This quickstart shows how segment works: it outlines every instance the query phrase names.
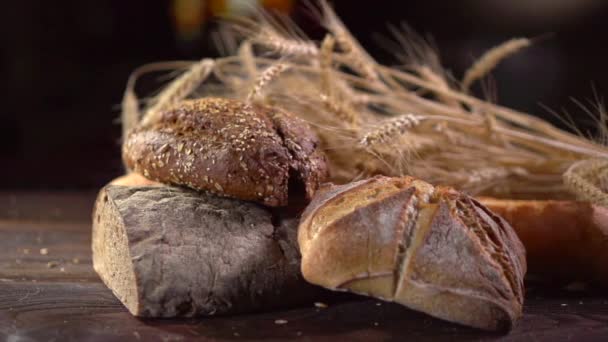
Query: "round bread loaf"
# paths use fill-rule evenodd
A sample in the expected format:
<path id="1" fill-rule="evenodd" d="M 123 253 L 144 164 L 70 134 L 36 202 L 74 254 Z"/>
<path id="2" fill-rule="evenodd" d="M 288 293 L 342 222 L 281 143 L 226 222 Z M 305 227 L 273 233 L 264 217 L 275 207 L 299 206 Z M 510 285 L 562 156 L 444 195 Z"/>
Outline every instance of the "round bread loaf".
<path id="1" fill-rule="evenodd" d="M 137 128 L 130 133 L 123 145 L 123 158 L 127 167 L 150 179 L 164 183 L 185 186 L 243 200 L 255 201 L 270 206 L 287 206 L 289 187 L 303 187 L 306 197 L 310 199 L 321 182 L 326 178 L 328 173 L 324 153 L 320 150 L 318 138 L 305 122 L 278 108 L 244 103 L 240 101 L 221 98 L 205 98 L 185 101 L 162 113 L 159 120 L 151 125 Z"/>
<path id="2" fill-rule="evenodd" d="M 409 177 L 397 178 L 377 177 L 345 185 L 322 188 L 304 212 L 299 226 L 298 240 L 302 256 L 302 273 L 307 281 L 330 289 L 354 292 L 396 302 L 439 318 L 466 325 L 489 330 L 508 330 L 522 313 L 523 297 L 523 279 L 526 271 L 525 252 L 522 244 L 509 224 L 472 198 L 447 187 L 435 187 L 425 182 Z"/>

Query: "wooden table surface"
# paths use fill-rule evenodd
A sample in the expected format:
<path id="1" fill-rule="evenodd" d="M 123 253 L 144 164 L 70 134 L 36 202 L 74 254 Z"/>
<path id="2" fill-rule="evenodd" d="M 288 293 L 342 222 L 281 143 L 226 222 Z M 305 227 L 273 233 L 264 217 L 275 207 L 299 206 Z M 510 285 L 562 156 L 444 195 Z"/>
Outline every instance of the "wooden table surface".
<path id="1" fill-rule="evenodd" d="M 143 320 L 132 317 L 115 297 L 100 281 L 91 266 L 89 215 L 95 194 L 90 193 L 0 193 L 0 340 L 5 341 L 178 341 L 205 340 L 283 340 L 293 338 L 318 341 L 329 340 L 365 341 L 382 340 L 414 340 L 419 341 L 466 340 L 543 341 L 608 341 L 608 293 L 566 290 L 550 290 L 534 287 L 528 288 L 523 317 L 513 331 L 506 335 L 493 334 L 446 323 L 396 305 L 368 299 L 358 299 L 329 303 L 327 308 L 317 308 L 312 303 L 307 307 L 257 314 L 181 320 Z M 275 320 L 286 320 L 286 324 L 277 324 Z"/>

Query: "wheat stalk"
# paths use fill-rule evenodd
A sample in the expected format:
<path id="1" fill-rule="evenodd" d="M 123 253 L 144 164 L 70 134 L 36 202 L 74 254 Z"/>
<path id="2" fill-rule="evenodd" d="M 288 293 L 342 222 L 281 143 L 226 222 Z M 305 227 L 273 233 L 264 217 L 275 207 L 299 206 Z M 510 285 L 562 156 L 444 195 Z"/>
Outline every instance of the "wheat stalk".
<path id="1" fill-rule="evenodd" d="M 346 182 L 376 174 L 399 176 L 408 173 L 432 182 L 449 184 L 474 193 L 497 194 L 503 196 L 568 196 L 564 183 L 581 184 L 580 179 L 602 191 L 607 171 L 589 172 L 576 167 L 574 181 L 561 180 L 564 173 L 578 161 L 593 158 L 608 158 L 606 147 L 584 138 L 558 129 L 542 119 L 476 98 L 467 93 L 471 85 L 488 73 L 502 60 L 530 44 L 529 40 L 512 40 L 487 52 L 472 67 L 461 83 L 467 87 L 451 87 L 437 55 L 424 40 L 413 37 L 409 31 L 402 33 L 393 28 L 399 46 L 403 47 L 408 68 L 404 69 L 384 66 L 373 60 L 354 38 L 324 0 L 320 5 L 319 15 L 330 34 L 319 47 L 285 21 L 280 22 L 267 16 L 242 30 L 246 35 L 237 55 L 217 59 L 213 68 L 216 78 L 212 81 L 197 85 L 197 94 L 235 97 L 284 108 L 311 124 L 327 154 L 334 182 Z M 282 64 L 291 71 L 279 77 L 273 70 Z"/>
<path id="2" fill-rule="evenodd" d="M 157 120 L 162 112 L 185 98 L 193 92 L 204 80 L 208 76 L 212 70 L 215 62 L 211 59 L 203 59 L 193 65 L 179 77 L 167 86 L 157 97 L 153 106 L 149 108 L 142 119 L 141 124 L 145 126 L 151 124 Z"/>
<path id="3" fill-rule="evenodd" d="M 303 56 L 315 56 L 318 54 L 318 50 L 316 46 L 310 42 L 293 40 L 283 37 L 273 30 L 272 30 L 267 27 L 263 27 L 254 39 L 255 42 L 269 48 L 275 52 L 282 55 Z"/>
<path id="4" fill-rule="evenodd" d="M 426 65 L 420 65 L 416 69 L 422 79 L 434 84 L 441 89 L 446 90 L 450 88 L 445 78 L 436 72 L 430 67 Z M 460 103 L 456 100 L 452 98 L 446 96 L 441 93 L 435 93 L 439 101 L 440 101 L 451 107 L 461 108 Z"/>
<path id="5" fill-rule="evenodd" d="M 608 167 L 608 160 L 604 159 L 600 160 L 590 159 L 592 160 L 583 160 L 572 164 L 569 168 L 563 175 L 564 183 L 570 191 L 574 193 L 579 199 L 593 202 L 604 206 L 608 206 L 608 195 L 597 183 L 605 182 L 605 180 L 598 179 L 599 174 L 604 175 L 603 171 L 605 171 Z"/>
<path id="6" fill-rule="evenodd" d="M 424 117 L 412 114 L 404 114 L 404 115 L 388 120 L 375 129 L 365 134 L 360 141 L 360 144 L 365 147 L 372 147 L 379 143 L 385 142 L 397 135 L 402 135 L 408 130 L 419 125 Z"/>
<path id="7" fill-rule="evenodd" d="M 127 135 L 139 122 L 141 117 L 139 100 L 135 92 L 136 83 L 141 76 L 148 73 L 153 72 L 170 70 L 174 70 L 177 68 L 189 67 L 194 63 L 189 61 L 169 61 L 165 62 L 159 62 L 146 64 L 135 69 L 129 76 L 121 104 L 122 139 L 125 140 Z"/>
<path id="8" fill-rule="evenodd" d="M 487 51 L 466 71 L 462 81 L 462 89 L 466 92 L 475 81 L 483 77 L 493 70 L 501 61 L 521 50 L 531 45 L 531 41 L 526 38 L 514 38 L 503 43 Z"/>
<path id="9" fill-rule="evenodd" d="M 247 103 L 251 103 L 261 94 L 264 89 L 270 82 L 276 78 L 282 73 L 288 69 L 288 65 L 284 63 L 278 63 L 269 67 L 261 73 L 251 90 L 247 96 L 246 101 Z"/>

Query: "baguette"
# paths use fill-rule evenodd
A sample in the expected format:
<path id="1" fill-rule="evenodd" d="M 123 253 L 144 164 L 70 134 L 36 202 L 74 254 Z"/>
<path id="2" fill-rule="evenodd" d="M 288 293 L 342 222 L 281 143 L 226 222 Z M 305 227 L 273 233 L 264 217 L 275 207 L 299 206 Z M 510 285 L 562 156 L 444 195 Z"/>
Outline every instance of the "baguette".
<path id="1" fill-rule="evenodd" d="M 446 187 L 436 187 L 411 177 L 392 178 L 377 177 L 341 186 L 328 186 L 319 191 L 302 216 L 298 232 L 298 240 L 302 255 L 302 273 L 306 280 L 329 289 L 354 292 L 396 302 L 442 319 L 487 330 L 508 330 L 521 315 L 523 300 L 523 278 L 526 270 L 525 251 L 515 233 L 505 221 L 471 198 Z"/>
<path id="2" fill-rule="evenodd" d="M 536 274 L 554 280 L 591 282 L 604 287 L 608 286 L 608 208 L 586 202 L 544 200 L 540 201 L 528 200 L 507 200 L 488 198 L 479 198 L 481 202 L 493 211 L 500 215 L 512 225 L 526 248 L 530 273 Z"/>

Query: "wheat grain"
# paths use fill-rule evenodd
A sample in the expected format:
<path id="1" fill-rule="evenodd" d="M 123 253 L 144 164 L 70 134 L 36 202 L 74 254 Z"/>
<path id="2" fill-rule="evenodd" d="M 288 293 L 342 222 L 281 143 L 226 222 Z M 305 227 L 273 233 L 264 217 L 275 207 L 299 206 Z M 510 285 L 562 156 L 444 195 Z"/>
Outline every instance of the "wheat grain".
<path id="1" fill-rule="evenodd" d="M 597 178 L 597 176 L 603 173 L 602 170 L 608 168 L 608 160 L 591 159 L 579 161 L 571 165 L 563 175 L 563 180 L 566 187 L 580 199 L 593 202 L 604 206 L 608 206 L 608 194 L 600 188 L 603 181 Z M 599 182 L 600 186 L 597 185 Z"/>
<path id="2" fill-rule="evenodd" d="M 498 180 L 503 180 L 508 177 L 516 175 L 521 176 L 527 174 L 526 170 L 522 168 L 518 167 L 511 168 L 503 167 L 486 167 L 484 168 L 475 169 L 469 170 L 464 170 L 465 178 L 463 187 L 472 187 L 482 185 L 485 183 L 489 183 Z"/>
<path id="3" fill-rule="evenodd" d="M 184 73 L 167 86 L 158 96 L 155 100 L 155 104 L 149 108 L 142 120 L 142 125 L 148 125 L 156 121 L 160 115 L 161 112 L 174 105 L 185 98 L 201 84 L 211 72 L 215 62 L 211 59 L 204 59 L 193 65 Z"/>
<path id="4" fill-rule="evenodd" d="M 277 63 L 272 65 L 262 72 L 256 81 L 253 87 L 247 96 L 246 100 L 247 104 L 253 102 L 261 94 L 263 90 L 270 82 L 276 78 L 282 73 L 288 69 L 288 65 L 284 63 Z"/>
<path id="5" fill-rule="evenodd" d="M 522 49 L 531 45 L 531 41 L 526 38 L 516 38 L 507 41 L 493 48 L 486 52 L 466 71 L 462 81 L 462 87 L 463 91 L 467 91 L 474 82 L 488 74 L 493 69 L 504 59 L 514 54 Z"/>
<path id="6" fill-rule="evenodd" d="M 270 49 L 274 52 L 282 55 L 303 56 L 315 56 L 319 53 L 317 47 L 311 42 L 287 38 L 281 35 L 275 31 L 267 27 L 263 27 L 253 39 L 256 43 Z"/>
<path id="7" fill-rule="evenodd" d="M 255 56 L 253 53 L 252 46 L 250 41 L 244 41 L 238 49 L 238 54 L 243 64 L 244 68 L 247 73 L 247 78 L 253 80 L 258 73 L 257 67 L 255 61 Z"/>
<path id="8" fill-rule="evenodd" d="M 358 116 L 347 101 L 343 99 L 350 91 L 345 84 L 339 81 L 334 83 L 332 64 L 333 60 L 333 52 L 335 44 L 335 40 L 332 35 L 327 34 L 322 43 L 319 55 L 321 99 L 327 109 L 338 117 L 341 121 L 346 122 L 349 126 L 354 127 L 358 126 Z M 335 84 L 342 85 L 335 90 Z"/>
<path id="9" fill-rule="evenodd" d="M 410 38 L 404 49 L 414 63 L 403 69 L 387 67 L 376 63 L 350 34 L 324 1 L 323 23 L 331 32 L 335 47 L 325 41 L 320 48 L 284 23 L 269 21 L 254 22 L 247 39 L 256 45 L 251 50 L 244 42 L 238 56 L 219 59 L 214 70 L 223 74 L 199 88 L 201 96 L 210 94 L 254 100 L 264 92 L 263 100 L 290 111 L 310 123 L 319 136 L 321 145 L 326 151 L 332 174 L 332 181 L 344 182 L 374 174 L 397 176 L 407 173 L 440 183 L 446 183 L 477 192 L 491 193 L 496 186 L 504 187 L 505 195 L 527 192 L 533 196 L 545 190 L 556 196 L 558 191 L 566 191 L 561 178 L 567 167 L 581 158 L 608 157 L 607 148 L 559 130 L 542 120 L 471 96 L 461 89 L 452 87 L 437 58 L 424 57 L 427 51 Z M 466 89 L 489 72 L 504 58 L 520 48 L 500 46 L 487 53 L 474 65 L 477 75 L 469 76 Z M 283 60 L 290 56 L 288 64 L 291 71 L 280 78 L 277 86 L 267 86 L 275 76 L 266 79 L 258 72 Z M 606 170 L 590 174 L 577 169 L 576 175 L 593 186 L 605 187 Z M 358 120 L 357 128 L 345 127 L 349 122 Z M 442 123 L 439 130 L 434 130 L 431 123 Z M 505 143 L 493 138 L 497 133 Z M 424 113 L 419 115 L 401 113 Z M 386 120 L 388 115 L 396 118 Z M 521 174 L 526 177 L 511 177 Z"/>
<path id="10" fill-rule="evenodd" d="M 320 97 L 325 106 L 331 113 L 335 114 L 337 118 L 346 123 L 352 128 L 357 128 L 359 125 L 359 117 L 356 112 L 353 108 L 346 104 L 346 102 L 340 101 L 333 97 L 330 97 L 325 94 L 321 94 Z"/>
<path id="11" fill-rule="evenodd" d="M 143 65 L 135 69 L 129 76 L 121 104 L 121 113 L 122 133 L 123 141 L 124 141 L 128 132 L 134 128 L 139 122 L 141 114 L 139 100 L 135 92 L 135 86 L 139 78 L 143 75 L 152 72 L 181 69 L 185 67 L 189 67 L 195 62 L 185 61 L 167 61 L 165 62 L 156 62 Z"/>
<path id="12" fill-rule="evenodd" d="M 321 86 L 321 92 L 330 97 L 332 96 L 331 76 L 332 68 L 332 56 L 335 43 L 335 39 L 329 33 L 324 39 L 321 45 L 321 48 L 319 56 Z"/>
<path id="13" fill-rule="evenodd" d="M 420 74 L 421 78 L 436 85 L 438 87 L 444 90 L 448 90 L 450 87 L 445 78 L 441 75 L 437 73 L 430 67 L 426 65 L 421 65 L 415 70 Z M 440 93 L 434 92 L 438 100 L 446 104 L 446 105 L 460 109 L 461 107 L 458 101 L 439 92 Z"/>
<path id="14" fill-rule="evenodd" d="M 379 84 L 380 77 L 374 67 L 376 63 L 373 59 L 356 41 L 339 18 L 325 0 L 320 1 L 322 11 L 323 24 L 333 35 L 338 45 L 343 50 L 350 65 L 355 71 L 360 73 L 367 79 Z"/>
<path id="15" fill-rule="evenodd" d="M 409 129 L 418 126 L 423 118 L 424 117 L 412 114 L 405 114 L 403 115 L 386 121 L 375 129 L 365 134 L 360 141 L 360 144 L 365 147 L 373 147 L 375 144 L 388 141 L 395 136 L 403 134 Z"/>

